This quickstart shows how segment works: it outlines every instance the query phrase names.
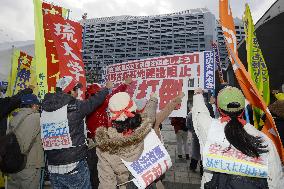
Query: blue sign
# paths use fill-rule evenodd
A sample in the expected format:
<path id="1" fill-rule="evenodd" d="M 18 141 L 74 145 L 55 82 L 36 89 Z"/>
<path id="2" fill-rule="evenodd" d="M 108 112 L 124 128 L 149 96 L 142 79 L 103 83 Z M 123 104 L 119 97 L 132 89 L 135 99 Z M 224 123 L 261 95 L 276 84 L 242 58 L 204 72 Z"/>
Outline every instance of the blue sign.
<path id="1" fill-rule="evenodd" d="M 210 90 L 214 90 L 215 88 L 215 69 L 214 52 L 210 51 L 206 51 L 205 53 L 204 51 L 204 89 Z"/>

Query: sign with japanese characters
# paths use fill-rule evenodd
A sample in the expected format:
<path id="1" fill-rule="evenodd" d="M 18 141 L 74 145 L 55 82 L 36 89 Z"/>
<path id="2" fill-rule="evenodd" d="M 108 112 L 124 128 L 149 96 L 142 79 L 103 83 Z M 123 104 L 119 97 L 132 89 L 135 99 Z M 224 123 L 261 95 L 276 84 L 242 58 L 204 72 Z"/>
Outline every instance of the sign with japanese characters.
<path id="1" fill-rule="evenodd" d="M 188 90 L 193 90 L 197 87 L 204 87 L 204 80 L 209 82 L 212 77 L 216 81 L 208 68 L 207 75 L 208 80 L 204 78 L 204 63 L 211 63 L 212 60 L 211 51 L 206 51 L 204 52 L 199 52 L 176 55 L 165 56 L 140 60 L 130 61 L 128 62 L 110 65 L 105 68 L 103 77 L 107 80 L 116 83 L 122 82 L 125 78 L 130 77 L 135 78 L 135 81 L 130 86 L 128 91 L 134 99 L 141 99 L 145 98 L 149 99 L 150 94 L 153 92 L 158 94 L 159 100 L 158 109 L 161 110 L 174 98 L 182 91 L 183 91 L 186 95 Z M 187 113 L 187 95 L 182 100 L 181 106 L 178 107 L 172 112 L 171 117 L 186 117 Z M 210 88 L 215 83 L 210 82 Z"/>
<path id="2" fill-rule="evenodd" d="M 59 78 L 59 65 L 60 61 L 58 59 L 58 53 L 56 50 L 50 29 L 49 23 L 49 17 L 46 15 L 57 15 L 61 17 L 62 17 L 62 8 L 51 4 L 46 3 L 42 3 L 43 14 L 43 18 L 44 34 L 46 51 L 47 69 L 47 77 L 48 91 L 50 92 L 54 92 L 55 90 L 56 82 Z"/>
<path id="3" fill-rule="evenodd" d="M 26 88 L 30 85 L 32 85 L 36 86 L 36 82 L 32 76 L 35 74 L 35 69 L 33 63 L 33 57 L 29 55 L 28 55 L 24 52 L 17 50 L 16 49 L 13 53 L 11 70 L 9 78 L 8 95 L 8 96 L 12 96 L 20 91 Z"/>
<path id="4" fill-rule="evenodd" d="M 214 52 L 208 51 L 209 52 L 204 52 L 204 78 L 204 89 L 212 90 L 215 89 L 215 67 Z"/>
<path id="5" fill-rule="evenodd" d="M 84 66 L 81 53 L 82 47 L 82 28 L 80 24 L 76 22 L 70 20 L 66 20 L 60 16 L 56 15 L 47 15 L 46 24 L 46 28 L 50 32 L 48 32 L 54 44 L 55 49 L 58 54 L 58 60 L 54 60 L 59 62 L 59 71 L 56 76 L 57 78 L 65 76 L 71 76 L 83 85 L 82 91 L 86 89 L 86 80 Z M 82 100 L 85 94 L 82 92 L 81 97 Z"/>
<path id="6" fill-rule="evenodd" d="M 226 139 L 224 132 L 224 126 L 218 121 L 213 121 L 208 133 L 207 141 L 204 148 L 203 153 L 203 164 L 204 168 L 211 171 L 224 173 L 245 176 L 263 178 L 267 178 L 268 174 L 268 163 L 267 154 L 261 154 L 261 156 L 257 158 L 248 156 L 244 154 L 229 143 Z"/>
<path id="7" fill-rule="evenodd" d="M 35 14 L 35 51 L 36 71 L 37 77 L 36 75 L 38 86 L 38 95 L 41 100 L 47 92 L 55 92 L 56 81 L 59 77 L 59 65 L 58 54 L 55 48 L 53 39 L 50 37 L 50 33 L 46 25 L 47 19 L 48 21 L 47 15 L 57 15 L 62 17 L 66 17 L 67 13 L 67 9 L 44 2 L 42 2 L 39 0 L 34 0 Z"/>
<path id="8" fill-rule="evenodd" d="M 217 67 L 217 69 L 219 76 L 221 84 L 224 83 L 224 79 L 221 65 L 220 56 L 219 50 L 217 42 L 212 42 L 212 49 L 214 53 L 215 63 Z"/>
<path id="9" fill-rule="evenodd" d="M 43 148 L 46 150 L 50 150 L 68 148 L 72 147 L 72 142 L 71 137 L 69 132 L 69 128 L 67 116 L 67 105 L 53 112 L 47 112 L 43 111 L 41 115 L 40 121 L 41 129 L 41 136 Z"/>
<path id="10" fill-rule="evenodd" d="M 142 154 L 136 161 L 130 162 L 129 162 L 122 160 L 125 165 L 134 177 L 133 181 L 136 186 L 140 189 L 144 189 L 152 183 L 167 171 L 172 165 L 172 164 L 170 156 L 161 142 L 156 134 L 154 130 L 152 130 L 146 137 L 144 140 L 144 149 Z"/>

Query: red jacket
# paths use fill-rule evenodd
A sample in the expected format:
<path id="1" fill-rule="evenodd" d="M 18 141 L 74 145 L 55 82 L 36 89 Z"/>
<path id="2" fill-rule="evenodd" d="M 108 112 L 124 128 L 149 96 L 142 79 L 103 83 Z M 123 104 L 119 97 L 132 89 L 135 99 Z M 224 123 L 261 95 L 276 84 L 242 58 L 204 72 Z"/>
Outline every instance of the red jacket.
<path id="1" fill-rule="evenodd" d="M 172 117 L 171 120 L 171 124 L 174 128 L 176 134 L 179 130 L 185 130 L 186 128 L 186 119 L 181 117 Z"/>
<path id="2" fill-rule="evenodd" d="M 106 127 L 108 126 L 108 120 L 107 109 L 109 100 L 112 96 L 113 95 L 119 92 L 125 92 L 127 89 L 128 85 L 126 84 L 122 84 L 117 87 L 117 88 L 113 90 L 111 94 L 107 95 L 106 99 L 105 100 L 101 106 L 99 107 L 93 112 L 86 117 L 86 123 L 89 131 L 88 134 L 88 138 L 94 138 L 96 133 L 96 129 L 101 126 Z"/>

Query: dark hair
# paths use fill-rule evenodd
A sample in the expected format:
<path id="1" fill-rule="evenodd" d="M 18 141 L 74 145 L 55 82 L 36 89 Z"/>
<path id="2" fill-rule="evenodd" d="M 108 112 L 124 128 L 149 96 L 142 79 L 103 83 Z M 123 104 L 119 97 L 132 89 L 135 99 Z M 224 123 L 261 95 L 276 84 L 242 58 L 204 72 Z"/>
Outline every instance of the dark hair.
<path id="1" fill-rule="evenodd" d="M 121 133 L 128 130 L 128 129 L 132 129 L 133 130 L 140 126 L 142 121 L 141 115 L 137 113 L 133 112 L 131 112 L 135 115 L 134 117 L 130 117 L 125 120 L 126 121 L 112 121 L 112 123 L 113 127 L 117 129 L 117 132 Z"/>
<path id="2" fill-rule="evenodd" d="M 223 113 L 230 116 L 231 119 L 227 124 L 224 129 L 225 135 L 230 144 L 234 145 L 233 146 L 244 154 L 251 157 L 258 157 L 261 155 L 260 154 L 268 152 L 267 147 L 267 145 L 264 145 L 263 142 L 262 138 L 258 136 L 253 136 L 246 132 L 246 131 L 243 127 L 243 125 L 239 122 L 238 117 L 243 111 L 243 110 L 236 112 L 229 112 L 222 110 Z"/>

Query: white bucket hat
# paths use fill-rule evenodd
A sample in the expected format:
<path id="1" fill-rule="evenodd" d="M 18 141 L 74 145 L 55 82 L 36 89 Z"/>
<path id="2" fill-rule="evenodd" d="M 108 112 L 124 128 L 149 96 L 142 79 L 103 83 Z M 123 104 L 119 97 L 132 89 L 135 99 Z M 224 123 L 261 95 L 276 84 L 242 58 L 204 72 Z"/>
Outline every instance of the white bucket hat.
<path id="1" fill-rule="evenodd" d="M 115 94 L 110 98 L 108 108 L 109 106 L 111 120 L 120 121 L 124 121 L 128 118 L 130 117 L 134 117 L 134 114 L 130 112 L 136 112 L 137 108 L 136 104 L 135 103 L 131 98 L 128 93 L 124 92 L 120 92 Z"/>

